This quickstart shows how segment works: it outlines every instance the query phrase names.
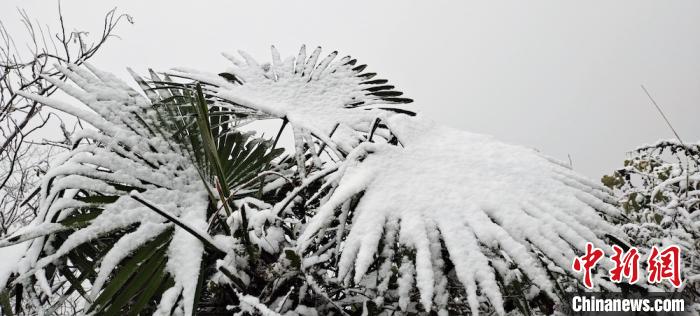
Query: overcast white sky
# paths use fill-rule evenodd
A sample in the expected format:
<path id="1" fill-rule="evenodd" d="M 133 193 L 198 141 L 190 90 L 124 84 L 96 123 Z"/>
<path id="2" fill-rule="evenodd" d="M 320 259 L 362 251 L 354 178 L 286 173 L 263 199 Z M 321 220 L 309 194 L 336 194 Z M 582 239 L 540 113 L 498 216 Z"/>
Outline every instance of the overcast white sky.
<path id="1" fill-rule="evenodd" d="M 278 1 L 63 1 L 64 16 L 72 29 L 100 31 L 103 13 L 115 6 L 135 17 L 135 25 L 124 24 L 117 32 L 123 39 L 111 41 L 92 63 L 126 77 L 125 66 L 143 72 L 149 67 L 161 70 L 176 66 L 188 66 L 210 71 L 220 71 L 229 66 L 219 52 L 243 49 L 266 61 L 269 57 L 269 45 L 274 44 L 285 54 L 295 54 L 302 43 L 352 55 L 414 99 L 416 108 L 437 121 L 469 131 L 490 134 L 509 142 L 530 146 L 566 161 L 570 154 L 575 169 L 595 179 L 621 166 L 625 153 L 638 145 L 673 136 L 640 88 L 643 83 L 661 105 L 681 136 L 687 141 L 700 141 L 700 1 L 511 1 L 503 2 L 431 1 L 358 1 L 348 2 L 308 1 L 304 2 Z M 1 0 L 0 21 L 19 31 L 15 8 L 21 7 L 40 20 L 53 23 L 56 17 L 56 2 L 43 0 Z"/>

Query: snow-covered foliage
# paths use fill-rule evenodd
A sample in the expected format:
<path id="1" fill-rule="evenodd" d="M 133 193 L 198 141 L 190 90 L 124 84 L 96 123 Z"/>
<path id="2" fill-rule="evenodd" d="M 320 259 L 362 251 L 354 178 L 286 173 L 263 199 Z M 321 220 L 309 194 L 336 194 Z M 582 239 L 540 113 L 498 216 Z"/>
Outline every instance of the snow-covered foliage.
<path id="1" fill-rule="evenodd" d="M 328 176 L 321 187 L 305 206 L 309 207 L 319 200 L 298 240 L 296 251 L 302 254 L 302 269 L 318 275 L 332 275 L 325 286 L 352 287 L 379 297 L 373 302 L 382 310 L 434 310 L 444 314 L 455 300 L 477 314 L 481 306 L 504 314 L 504 290 L 513 283 L 520 283 L 530 299 L 539 295 L 555 298 L 555 281 L 550 275 L 572 275 L 571 258 L 584 249 L 587 240 L 609 250 L 603 240 L 607 234 L 623 239 L 623 234 L 605 220 L 620 216 L 609 190 L 576 174 L 563 165 L 532 150 L 499 142 L 489 137 L 438 126 L 423 118 L 406 115 L 407 111 L 395 108 L 390 110 L 372 105 L 395 99 L 382 100 L 371 93 L 374 82 L 366 83 L 345 58 L 333 64 L 334 52 L 317 65 L 318 49 L 307 58 L 303 47 L 296 59 L 289 58 L 282 62 L 273 47 L 273 64 L 260 64 L 243 52 L 244 63 L 228 55 L 235 65 L 228 75 L 216 76 L 199 72 L 182 70 L 173 74 L 203 81 L 212 97 L 289 121 L 298 130 L 311 131 L 320 141 L 307 143 L 308 135 L 297 137 L 297 157 L 302 149 L 308 159 L 298 158 L 300 170 L 313 170 L 319 166 L 316 157 L 321 148 L 338 149 L 330 159 L 339 158 L 338 171 Z M 342 306 L 362 298 L 347 292 Z M 399 274 L 398 284 L 390 285 L 397 270 Z M 325 77 L 331 82 L 338 81 L 327 89 Z"/>
<path id="2" fill-rule="evenodd" d="M 312 219 L 299 240 L 300 251 L 306 250 L 312 242 L 324 243 L 322 229 L 332 225 L 336 210 L 349 203 L 354 195 L 362 194 L 352 211 L 352 226 L 348 228 L 339 262 L 338 277 L 347 284 L 362 284 L 365 276 L 380 279 L 389 275 L 390 263 L 402 257 L 398 248 L 381 255 L 377 250 L 380 242 L 398 240 L 383 247 L 405 247 L 415 253 L 415 282 L 423 308 L 446 312 L 447 302 L 462 295 L 448 292 L 446 277 L 455 278 L 463 284 L 472 313 L 477 313 L 480 299 L 486 298 L 497 312 L 504 313 L 501 288 L 513 281 L 530 284 L 532 292 L 554 293 L 555 286 L 546 270 L 551 269 L 563 274 L 571 274 L 571 259 L 590 241 L 602 248 L 607 247 L 601 238 L 607 234 L 619 236 L 619 232 L 596 212 L 617 217 L 618 210 L 604 202 L 612 198 L 600 187 L 529 149 L 505 144 L 486 136 L 468 133 L 436 125 L 421 119 L 399 116 L 388 119 L 387 124 L 402 146 L 364 142 L 349 155 L 339 174 L 329 180 L 333 185 L 333 191 Z M 369 271 L 376 257 L 388 263 L 375 271 Z M 455 270 L 445 272 L 445 260 L 450 260 Z"/>
<path id="3" fill-rule="evenodd" d="M 666 247 L 672 245 L 680 246 L 684 266 L 681 270 L 687 292 L 693 292 L 698 298 L 700 291 L 700 144 L 684 144 L 673 139 L 641 147 L 632 152 L 628 159 L 624 161 L 624 167 L 616 171 L 612 175 L 604 176 L 602 180 L 605 185 L 619 192 L 621 205 L 630 221 L 621 226 L 631 238 L 634 245 L 647 248 L 654 246 Z"/>
<path id="4" fill-rule="evenodd" d="M 103 310 L 108 305 L 104 297 L 100 297 L 107 279 L 124 259 L 131 256 L 141 247 L 159 239 L 162 234 L 169 242 L 160 241 L 154 253 L 167 253 L 167 259 L 157 258 L 150 264 L 163 274 L 151 281 L 156 282 L 172 279 L 171 287 L 181 293 L 185 314 L 191 313 L 203 249 L 202 243 L 180 227 L 175 228 L 166 219 L 130 197 L 129 191 L 136 190 L 145 199 L 195 228 L 206 230 L 207 192 L 195 168 L 183 153 L 185 149 L 171 142 L 158 130 L 159 126 L 149 100 L 112 75 L 88 65 L 88 69 L 58 67 L 76 86 L 47 77 L 56 86 L 88 107 L 88 109 L 51 98 L 28 94 L 23 96 L 80 118 L 94 127 L 76 134 L 73 149 L 53 162 L 54 167 L 46 174 L 40 188 L 40 205 L 37 217 L 27 228 L 4 240 L 2 244 L 10 244 L 28 240 L 28 250 L 18 264 L 18 277 L 12 282 L 24 284 L 27 291 L 34 291 L 33 283 L 54 277 L 46 272 L 78 265 L 80 260 L 92 261 L 97 252 L 101 255 L 98 272 L 87 295 L 95 304 L 90 305 L 90 309 Z M 39 296 L 43 306 L 50 306 L 57 299 L 50 290 Z M 83 280 L 87 278 L 85 270 L 72 276 Z M 110 236 L 108 246 L 99 241 L 106 236 Z"/>
<path id="5" fill-rule="evenodd" d="M 87 310 L 113 313 L 141 311 L 162 315 L 200 312 L 277 315 L 436 313 L 547 313 L 558 307 L 563 291 L 580 287 L 570 262 L 590 242 L 610 253 L 608 238 L 625 241 L 625 236 L 612 222 L 621 216 L 610 190 L 571 171 L 567 166 L 534 150 L 503 143 L 492 138 L 440 126 L 401 106 L 411 102 L 384 79 L 376 79 L 351 57 L 337 58 L 336 51 L 322 59 L 320 47 L 307 56 L 304 46 L 298 55 L 283 59 L 273 47 L 271 63 L 259 63 L 242 51 L 243 61 L 226 54 L 235 66 L 219 75 L 178 68 L 163 77 L 151 73 L 151 81 L 134 75 L 144 94 L 93 67 L 61 69 L 78 87 L 56 82 L 57 86 L 89 107 L 89 111 L 57 100 L 31 95 L 25 96 L 81 118 L 95 128 L 78 133 L 73 150 L 52 166 L 41 186 L 41 214 L 35 222 L 0 245 L 28 243 L 29 249 L 16 267 L 11 286 L 22 283 L 37 306 L 61 303 L 51 287 L 65 280 L 84 297 Z M 240 125 L 258 119 L 278 119 L 283 122 L 274 143 L 237 131 Z M 281 150 L 272 150 L 286 125 L 292 126 L 295 144 L 292 154 L 277 158 Z M 617 289 L 598 272 L 594 281 L 603 289 Z"/>
<path id="6" fill-rule="evenodd" d="M 297 144 L 297 154 L 301 154 L 305 143 L 312 142 L 314 138 L 320 139 L 335 156 L 343 156 L 356 145 L 364 137 L 355 131 L 369 132 L 376 127 L 373 123 L 375 119 L 390 113 L 414 113 L 391 105 L 412 102 L 412 100 L 400 97 L 403 92 L 397 91 L 384 79 L 375 79 L 376 73 L 364 72 L 366 65 L 357 65 L 357 60 L 349 56 L 336 59 L 337 51 L 320 60 L 321 48 L 316 48 L 307 58 L 306 49 L 303 45 L 297 57 L 291 56 L 282 60 L 276 48 L 272 47 L 272 63 L 260 64 L 245 52 L 239 52 L 245 61 L 241 61 L 233 55 L 223 54 L 236 66 L 219 75 L 210 74 L 188 69 L 179 68 L 171 72 L 172 75 L 190 78 L 207 84 L 207 93 L 228 103 L 228 107 L 235 109 L 243 108 L 274 117 L 282 118 L 293 126 L 294 137 Z M 337 143 L 329 139 L 329 133 L 343 138 L 345 142 Z M 317 156 L 316 147 L 307 145 L 311 155 Z"/>
<path id="7" fill-rule="evenodd" d="M 78 291 L 87 299 L 86 310 L 112 312 L 118 311 L 138 294 L 145 296 L 134 304 L 146 305 L 152 297 L 161 293 L 170 293 L 174 299 L 161 301 L 162 310 L 181 310 L 186 315 L 191 315 L 195 306 L 204 250 L 202 242 L 184 227 L 206 234 L 208 209 L 211 204 L 208 183 L 201 182 L 206 170 L 198 170 L 193 155 L 197 154 L 194 144 L 178 143 L 175 134 L 183 132 L 163 123 L 164 110 L 157 110 L 149 100 L 113 76 L 88 65 L 88 69 L 75 67 L 68 68 L 58 67 L 75 85 L 70 85 L 49 77 L 45 78 L 87 107 L 76 106 L 59 100 L 30 94 L 24 96 L 79 118 L 93 127 L 76 133 L 73 149 L 56 160 L 44 178 L 39 191 L 40 199 L 37 218 L 28 226 L 2 241 L 2 245 L 28 244 L 26 253 L 11 271 L 18 274 L 12 284 L 23 284 L 29 295 L 37 295 L 37 309 L 61 303 L 62 297 L 54 295 L 48 286 L 69 280 L 72 286 L 69 292 Z M 247 144 L 249 135 L 233 133 L 220 139 L 224 147 L 242 154 L 252 168 L 274 158 L 263 153 L 268 147 Z M 126 293 L 122 299 L 111 297 L 122 287 L 147 280 L 153 285 L 144 293 Z M 233 184 L 244 179 L 248 173 L 240 171 L 235 176 L 226 178 Z M 154 206 L 180 222 L 176 227 L 171 219 L 153 211 Z M 139 273 L 154 274 L 150 279 L 131 277 Z M 41 293 L 33 293 L 35 284 L 44 285 Z M 86 279 L 91 285 L 86 293 L 81 286 Z M 185 118 L 173 116 L 169 119 L 190 122 Z M 252 151 L 259 156 L 247 158 Z"/>

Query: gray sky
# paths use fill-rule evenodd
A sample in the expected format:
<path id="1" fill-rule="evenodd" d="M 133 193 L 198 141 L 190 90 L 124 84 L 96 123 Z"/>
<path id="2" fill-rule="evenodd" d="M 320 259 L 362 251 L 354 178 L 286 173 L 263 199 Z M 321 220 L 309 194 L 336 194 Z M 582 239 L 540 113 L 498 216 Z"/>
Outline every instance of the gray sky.
<path id="1" fill-rule="evenodd" d="M 115 6 L 135 17 L 135 25 L 124 24 L 117 32 L 123 39 L 111 41 L 93 61 L 97 66 L 126 77 L 125 66 L 143 72 L 149 67 L 161 70 L 176 66 L 188 66 L 210 71 L 220 71 L 230 66 L 219 52 L 243 49 L 262 60 L 269 60 L 269 45 L 274 44 L 286 55 L 296 53 L 301 43 L 352 55 L 414 99 L 416 108 L 437 121 L 466 130 L 493 135 L 505 141 L 533 147 L 563 160 L 571 155 L 575 169 L 595 179 L 621 166 L 626 152 L 642 144 L 673 136 L 640 88 L 643 83 L 661 105 L 679 133 L 687 142 L 700 140 L 700 1 L 588 1 L 584 2 L 544 1 L 467 2 L 463 1 L 360 1 L 346 2 L 308 1 L 303 3 L 287 1 L 78 1 L 64 0 L 64 15 L 72 29 L 100 31 L 103 13 Z M 0 20 L 16 31 L 18 16 L 13 8 L 22 7 L 41 20 L 54 23 L 56 15 L 56 2 L 43 0 L 1 0 Z"/>

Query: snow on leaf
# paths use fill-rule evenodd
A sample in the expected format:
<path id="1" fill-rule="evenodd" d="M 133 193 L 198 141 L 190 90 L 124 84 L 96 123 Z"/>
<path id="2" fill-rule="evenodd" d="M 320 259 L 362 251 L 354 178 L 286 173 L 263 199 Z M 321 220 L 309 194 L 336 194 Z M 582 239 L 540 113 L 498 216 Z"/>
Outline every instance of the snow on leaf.
<path id="1" fill-rule="evenodd" d="M 206 93 L 234 107 L 242 107 L 287 120 L 294 128 L 296 156 L 300 179 L 306 176 L 306 168 L 318 167 L 314 137 L 340 161 L 337 173 L 327 176 L 324 186 L 326 194 L 297 242 L 300 253 L 328 240 L 324 234 L 333 229 L 338 230 L 335 242 L 342 252 L 338 261 L 337 278 L 346 284 L 367 284 L 363 281 L 374 268 L 376 260 L 395 261 L 400 246 L 414 251 L 409 261 L 411 268 L 399 264 L 403 277 L 402 284 L 415 284 L 420 294 L 419 301 L 426 311 L 434 307 L 442 312 L 446 302 L 445 277 L 440 267 L 444 264 L 440 251 L 445 250 L 454 266 L 454 273 L 463 286 L 471 311 L 476 313 L 485 299 L 500 314 L 505 313 L 498 275 L 492 266 L 514 266 L 532 285 L 535 291 L 550 294 L 555 290 L 548 270 L 573 276 L 570 262 L 583 248 L 587 240 L 610 252 L 603 239 L 609 234 L 625 241 L 620 231 L 606 220 L 620 216 L 609 190 L 575 173 L 561 163 L 530 149 L 502 143 L 489 137 L 439 126 L 392 104 L 410 102 L 384 80 L 376 79 L 351 57 L 335 60 L 336 52 L 318 62 L 320 51 L 316 50 L 308 56 L 303 46 L 298 56 L 282 60 L 274 46 L 272 64 L 261 64 L 242 52 L 243 61 L 231 55 L 224 55 L 235 64 L 225 75 L 219 76 L 186 69 L 175 70 L 172 74 L 206 83 Z M 304 261 L 306 267 L 319 263 L 321 257 L 312 251 Z M 409 291 L 404 286 L 400 291 L 400 307 L 407 308 Z M 387 233 L 397 234 L 397 245 L 382 245 L 383 240 L 394 240 Z M 354 197 L 359 200 L 349 216 L 349 205 Z M 378 251 L 382 246 L 398 248 L 393 251 Z M 382 139 L 374 143 L 372 135 Z"/>
<path id="2" fill-rule="evenodd" d="M 610 191 L 568 169 L 564 165 L 533 150 L 500 142 L 492 138 L 440 126 L 396 105 L 411 102 L 385 80 L 376 78 L 349 56 L 337 59 L 337 51 L 323 58 L 319 47 L 308 55 L 304 46 L 296 57 L 282 58 L 273 46 L 271 63 L 260 63 L 244 52 L 225 56 L 234 66 L 220 76 L 188 69 L 177 69 L 170 74 L 199 81 L 208 101 L 216 107 L 229 108 L 245 119 L 277 117 L 290 122 L 295 137 L 297 185 L 276 203 L 243 201 L 226 222 L 236 231 L 248 218 L 249 240 L 271 255 L 279 253 L 287 241 L 298 248 L 291 252 L 300 255 L 298 268 L 304 271 L 305 285 L 342 311 L 324 292 L 331 282 L 373 290 L 397 301 L 395 307 L 405 311 L 434 311 L 445 315 L 451 299 L 464 299 L 474 315 L 485 307 L 504 315 L 504 281 L 527 283 L 528 296 L 551 295 L 556 290 L 549 272 L 572 276 L 571 260 L 590 242 L 610 252 L 604 240 L 609 235 L 625 241 L 618 229 L 606 220 L 620 215 Z M 128 196 L 131 190 L 197 231 L 206 231 L 207 190 L 184 147 L 170 141 L 173 132 L 159 122 L 149 100 L 114 77 L 87 64 L 87 68 L 59 68 L 77 87 L 58 81 L 52 83 L 87 106 L 89 110 L 53 99 L 30 94 L 26 97 L 81 118 L 96 128 L 76 135 L 75 146 L 50 172 L 41 186 L 39 215 L 33 227 L 52 224 L 56 218 L 81 222 L 58 248 L 44 247 L 47 237 L 34 235 L 17 270 L 20 274 L 41 276 L 41 269 L 78 247 L 108 233 L 140 227 L 121 235 L 104 261 L 92 296 L 97 293 L 117 261 L 132 252 L 137 241 L 151 238 L 145 227 L 163 228 L 166 220 Z M 190 316 L 204 247 L 195 237 L 177 226 L 167 250 L 167 270 L 175 284 L 163 292 L 156 314 L 169 314 L 172 309 Z M 258 298 L 243 296 L 249 308 L 264 312 L 268 309 Z M 291 242 L 281 226 L 293 222 L 299 239 Z M 89 204 L 86 193 L 113 200 L 108 203 Z M 308 207 L 296 221 L 285 222 L 297 207 Z M 83 219 L 79 208 L 93 207 L 95 218 Z M 229 252 L 219 265 L 233 265 L 238 258 Z M 615 286 L 596 275 L 597 284 L 611 289 Z M 457 295 L 448 282 L 460 283 L 462 287 Z M 390 305 L 389 299 L 376 302 Z M 241 248 L 237 244 L 222 248 Z M 229 239 L 217 238 L 217 244 Z"/>
<path id="3" fill-rule="evenodd" d="M 155 223 L 144 223 L 137 230 L 132 233 L 126 235 L 117 242 L 102 259 L 98 274 L 94 281 L 91 289 L 92 299 L 94 301 L 113 270 L 121 261 L 135 251 L 135 250 L 146 242 L 152 239 L 164 231 L 168 226 L 163 224 Z"/>
<path id="4" fill-rule="evenodd" d="M 83 244 L 90 243 L 103 236 L 116 233 L 118 238 L 101 263 L 91 294 L 94 298 L 121 261 L 141 245 L 160 233 L 167 225 L 164 218 L 128 196 L 130 190 L 139 190 L 140 195 L 158 207 L 166 210 L 182 222 L 205 231 L 208 194 L 192 161 L 184 153 L 186 149 L 170 141 L 171 131 L 161 127 L 156 112 L 149 100 L 117 78 L 90 65 L 86 65 L 87 69 L 73 66 L 56 68 L 75 84 L 52 80 L 54 85 L 83 104 L 78 106 L 52 98 L 22 93 L 24 97 L 76 116 L 90 124 L 95 130 L 82 132 L 75 140 L 74 148 L 62 157 L 44 178 L 41 188 L 38 216 L 30 227 L 62 227 L 55 219 L 68 220 L 80 223 L 56 249 L 45 247 L 46 237 L 31 240 L 18 268 L 21 281 L 32 274 L 41 275 L 44 267 L 55 262 Z M 176 227 L 167 250 L 167 270 L 175 282 L 174 289 L 181 289 L 185 315 L 191 315 L 204 247 L 200 241 L 180 227 Z M 80 207 L 90 209 L 91 218 L 88 213 L 73 214 Z M 101 198 L 105 201 L 95 204 L 81 202 Z M 53 229 L 43 232 L 46 236 L 63 229 Z M 122 233 L 136 226 L 136 230 L 131 233 Z M 172 295 L 163 295 L 170 300 Z"/>
<path id="5" fill-rule="evenodd" d="M 24 254 L 29 243 L 25 242 L 1 248 L 0 249 L 0 256 L 3 260 L 0 260 L 0 287 L 4 288 L 11 274 L 16 273 L 18 269 L 18 263 L 20 259 Z"/>
<path id="6" fill-rule="evenodd" d="M 257 297 L 249 295 L 241 294 L 237 292 L 236 293 L 241 303 L 240 307 L 241 307 L 242 311 L 240 314 L 241 315 L 245 314 L 243 312 L 247 312 L 253 314 L 257 311 L 264 316 L 280 316 L 280 314 L 272 310 L 266 305 L 261 303 Z"/>
<path id="7" fill-rule="evenodd" d="M 396 107 L 397 104 L 410 103 L 411 99 L 398 97 L 403 94 L 396 90 L 383 79 L 371 79 L 377 74 L 364 72 L 365 65 L 356 66 L 356 60 L 348 56 L 336 60 L 337 52 L 333 52 L 319 62 L 320 47 L 307 58 L 306 47 L 302 47 L 297 57 L 291 57 L 282 62 L 274 45 L 272 49 L 273 63 L 261 65 L 245 52 L 240 52 L 245 61 L 241 61 L 231 55 L 224 55 L 236 65 L 225 74 L 236 78 L 235 82 L 227 80 L 223 77 L 190 69 L 178 68 L 172 71 L 172 75 L 193 79 L 207 84 L 208 94 L 236 106 L 240 106 L 259 111 L 271 116 L 286 119 L 298 129 L 304 129 L 316 137 L 323 137 L 331 132 L 338 123 L 350 126 L 355 129 L 369 130 L 371 122 L 378 116 L 384 115 L 387 109 L 412 114 L 412 112 Z M 323 139 L 328 143 L 333 143 L 328 139 Z"/>
<path id="8" fill-rule="evenodd" d="M 343 246 L 338 275 L 342 279 L 354 272 L 354 283 L 359 283 L 376 257 L 378 246 L 388 223 L 399 221 L 399 243 L 416 251 L 414 263 L 416 285 L 420 291 L 420 302 L 428 311 L 434 302 L 444 305 L 441 274 L 436 274 L 433 268 L 438 262 L 430 258 L 438 258 L 442 240 L 456 271 L 457 277 L 465 287 L 472 311 L 478 310 L 477 293 L 488 299 L 497 312 L 503 314 L 503 298 L 497 282 L 497 274 L 488 262 L 495 260 L 490 250 L 501 249 L 540 290 L 550 293 L 554 290 L 545 265 L 551 263 L 572 276 L 571 260 L 590 241 L 600 248 L 608 249 L 602 238 L 607 234 L 623 236 L 618 230 L 602 218 L 600 214 L 611 216 L 619 214 L 619 210 L 603 201 L 610 199 L 609 192 L 545 157 L 533 150 L 499 142 L 490 137 L 442 127 L 424 119 L 394 116 L 386 123 L 404 147 L 381 143 L 363 143 L 351 152 L 341 168 L 342 176 L 337 187 L 325 204 L 320 207 L 299 239 L 300 250 L 304 251 L 314 240 L 320 229 L 329 225 L 335 209 L 357 193 L 363 193 L 355 209 L 351 227 Z M 536 250 L 546 255 L 544 262 L 535 255 Z M 401 274 L 408 278 L 410 269 Z M 404 297 L 399 305 L 407 305 Z"/>

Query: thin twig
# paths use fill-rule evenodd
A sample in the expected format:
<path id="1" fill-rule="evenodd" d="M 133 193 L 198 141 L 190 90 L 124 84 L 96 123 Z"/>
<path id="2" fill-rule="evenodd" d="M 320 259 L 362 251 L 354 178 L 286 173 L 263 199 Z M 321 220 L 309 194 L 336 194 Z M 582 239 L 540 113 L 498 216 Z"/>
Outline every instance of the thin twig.
<path id="1" fill-rule="evenodd" d="M 683 141 L 668 119 L 665 114 L 657 103 L 645 87 L 644 85 L 641 85 L 641 87 L 657 110 L 668 126 L 682 145 L 685 146 L 684 142 Z"/>
<path id="2" fill-rule="evenodd" d="M 644 91 L 652 103 L 658 111 L 668 126 L 674 134 L 680 143 L 684 148 L 688 148 L 683 141 L 661 108 L 654 99 L 643 84 L 641 87 Z M 689 161 L 691 158 L 696 164 L 700 165 L 700 162 L 691 155 L 686 155 L 685 154 L 686 158 L 690 158 L 687 162 L 686 172 L 687 188 L 690 188 L 690 182 L 689 165 L 690 165 Z M 686 196 L 687 198 L 688 191 L 686 188 Z"/>

